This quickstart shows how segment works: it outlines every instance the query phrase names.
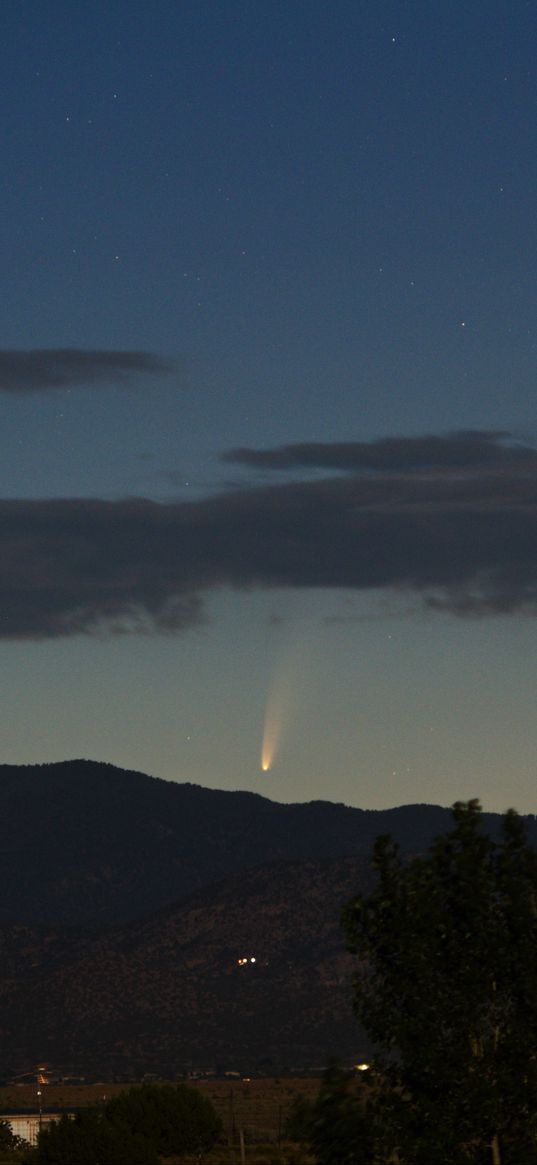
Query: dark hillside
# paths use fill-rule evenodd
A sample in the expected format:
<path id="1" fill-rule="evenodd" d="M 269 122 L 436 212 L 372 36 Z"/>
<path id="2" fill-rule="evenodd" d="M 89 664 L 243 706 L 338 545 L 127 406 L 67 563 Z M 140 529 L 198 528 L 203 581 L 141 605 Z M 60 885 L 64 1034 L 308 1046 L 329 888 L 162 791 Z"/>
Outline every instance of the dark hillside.
<path id="1" fill-rule="evenodd" d="M 339 920 L 342 906 L 357 889 L 371 884 L 371 871 L 361 859 L 351 858 L 322 862 L 278 863 L 232 878 L 146 920 L 86 937 L 44 929 L 3 928 L 0 943 L 9 954 L 9 974 L 0 984 L 0 1027 L 3 1033 L 4 1067 L 30 1064 L 44 1059 L 74 1070 L 99 1074 L 178 1071 L 221 1064 L 246 1070 L 318 1065 L 332 1053 L 349 1059 L 365 1052 L 351 1009 L 352 959 L 345 951 Z"/>

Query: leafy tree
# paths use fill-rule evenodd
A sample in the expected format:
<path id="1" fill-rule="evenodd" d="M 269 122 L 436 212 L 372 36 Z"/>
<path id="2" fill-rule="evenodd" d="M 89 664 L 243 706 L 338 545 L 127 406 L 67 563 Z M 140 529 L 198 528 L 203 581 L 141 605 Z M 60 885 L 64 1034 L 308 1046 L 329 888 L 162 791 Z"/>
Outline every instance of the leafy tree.
<path id="1" fill-rule="evenodd" d="M 165 1085 L 146 1085 L 131 1088 L 112 1099 L 102 1108 L 89 1107 L 80 1111 L 73 1120 L 67 1116 L 43 1129 L 39 1135 L 36 1159 L 37 1165 L 157 1165 L 159 1156 L 195 1152 L 200 1156 L 213 1145 L 221 1129 L 221 1123 L 210 1101 L 193 1089 L 181 1084 L 177 1086 Z"/>
<path id="2" fill-rule="evenodd" d="M 313 1104 L 308 1141 L 319 1165 L 369 1165 L 373 1160 L 373 1127 L 365 1102 L 351 1088 L 352 1076 L 333 1063 L 326 1071 L 318 1096 Z"/>
<path id="3" fill-rule="evenodd" d="M 285 1134 L 289 1139 L 307 1144 L 320 1165 L 372 1165 L 374 1144 L 373 1127 L 366 1099 L 363 1094 L 359 1095 L 352 1085 L 352 1075 L 333 1062 L 326 1070 L 318 1095 L 313 1102 L 300 1095 L 293 1101 L 285 1127 Z"/>
<path id="4" fill-rule="evenodd" d="M 453 806 L 454 830 L 435 841 L 428 852 L 405 863 L 390 837 L 378 838 L 373 856 L 379 879 L 371 895 L 354 898 L 343 914 L 350 949 L 359 955 L 354 1001 L 357 1017 L 378 1048 L 376 1106 L 385 1153 L 396 1151 L 401 1165 L 478 1165 L 537 1165 L 537 854 L 527 845 L 522 822 L 512 809 L 504 816 L 502 841 L 494 842 L 481 831 L 479 802 L 471 801 Z"/>
<path id="5" fill-rule="evenodd" d="M 28 1148 L 27 1143 L 21 1138 L 13 1133 L 9 1122 L 0 1118 L 0 1165 L 2 1165 L 22 1160 L 23 1152 Z"/>
<path id="6" fill-rule="evenodd" d="M 147 1084 L 129 1089 L 111 1100 L 106 1107 L 107 1119 L 118 1129 L 127 1128 L 145 1138 L 163 1155 L 180 1154 L 184 1152 L 194 1152 L 199 1155 L 211 1148 L 221 1131 L 221 1123 L 210 1101 L 196 1090 L 183 1084 L 175 1086 Z"/>
<path id="7" fill-rule="evenodd" d="M 39 1134 L 35 1158 L 36 1165 L 158 1165 L 158 1154 L 154 1146 L 145 1138 L 127 1128 L 116 1127 L 107 1119 L 106 1112 L 95 1107 L 89 1107 L 80 1111 L 74 1119 L 64 1115 L 59 1122 L 52 1122 L 43 1128 Z"/>
<path id="8" fill-rule="evenodd" d="M 313 1103 L 300 1094 L 293 1099 L 284 1127 L 284 1136 L 292 1141 L 299 1142 L 307 1142 L 310 1140 L 313 1115 Z"/>
<path id="9" fill-rule="evenodd" d="M 2 1150 L 15 1147 L 20 1140 L 20 1138 L 16 1137 L 13 1133 L 9 1122 L 4 1119 L 0 1119 L 0 1149 Z"/>

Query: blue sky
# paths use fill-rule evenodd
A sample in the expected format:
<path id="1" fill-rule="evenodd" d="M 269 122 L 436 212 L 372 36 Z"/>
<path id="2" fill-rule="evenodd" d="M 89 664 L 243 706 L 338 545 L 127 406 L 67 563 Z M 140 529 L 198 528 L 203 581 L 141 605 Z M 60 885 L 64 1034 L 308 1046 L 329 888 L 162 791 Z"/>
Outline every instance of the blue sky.
<path id="1" fill-rule="evenodd" d="M 322 3 L 180 2 L 44 5 L 6 0 L 0 17 L 3 90 L 2 256 L 5 288 L 0 343 L 0 454 L 4 572 L 0 580 L 5 761 L 23 763 L 82 755 L 222 788 L 250 788 L 284 801 L 323 797 L 370 807 L 480 795 L 488 808 L 536 809 L 534 538 L 536 314 L 535 233 L 536 28 L 530 4 Z M 267 703 L 277 726 L 273 766 L 261 775 L 260 752 Z M 460 459 L 449 433 L 484 433 L 482 450 Z M 291 444 L 304 449 L 294 464 L 282 469 L 259 455 Z M 363 448 L 394 440 L 389 462 L 364 467 Z M 362 451 L 352 474 L 337 458 L 343 441 Z M 427 457 L 416 464 L 410 438 L 422 438 Z M 369 507 L 382 508 L 382 527 L 370 532 Z M 431 453 L 430 436 L 443 438 L 441 466 Z M 360 509 L 360 539 L 351 522 Z"/>

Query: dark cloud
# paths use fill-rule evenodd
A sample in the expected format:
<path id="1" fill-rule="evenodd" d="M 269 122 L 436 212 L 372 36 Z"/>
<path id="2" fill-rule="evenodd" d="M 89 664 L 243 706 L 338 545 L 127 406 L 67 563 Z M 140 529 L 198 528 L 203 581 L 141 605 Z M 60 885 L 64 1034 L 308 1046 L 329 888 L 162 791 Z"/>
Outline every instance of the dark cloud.
<path id="1" fill-rule="evenodd" d="M 427 605 L 460 613 L 537 612 L 537 468 L 532 450 L 526 460 L 502 461 L 487 470 L 479 456 L 474 464 L 430 474 L 405 472 L 375 476 L 342 476 L 232 491 L 200 501 L 161 504 L 144 500 L 108 502 L 97 500 L 8 501 L 0 502 L 0 637 L 39 638 L 83 633 L 102 634 L 138 631 L 169 633 L 190 626 L 203 618 L 203 594 L 216 588 L 340 588 L 420 595 Z"/>
<path id="2" fill-rule="evenodd" d="M 405 472 L 445 468 L 456 469 L 487 467 L 500 463 L 513 464 L 529 458 L 537 464 L 537 450 L 511 441 L 509 433 L 494 431 L 459 431 L 445 436 L 427 435 L 414 438 L 402 437 L 389 437 L 371 442 L 357 442 L 329 443 L 313 442 L 287 445 L 267 450 L 237 448 L 223 454 L 222 461 L 268 470 L 313 469 L 339 470 L 345 472 Z"/>
<path id="3" fill-rule="evenodd" d="M 139 374 L 166 375 L 174 371 L 174 363 L 157 355 L 141 351 L 108 351 L 77 349 L 49 349 L 15 350 L 0 350 L 0 392 L 22 395 L 41 391 L 60 390 L 102 382 L 128 384 Z"/>

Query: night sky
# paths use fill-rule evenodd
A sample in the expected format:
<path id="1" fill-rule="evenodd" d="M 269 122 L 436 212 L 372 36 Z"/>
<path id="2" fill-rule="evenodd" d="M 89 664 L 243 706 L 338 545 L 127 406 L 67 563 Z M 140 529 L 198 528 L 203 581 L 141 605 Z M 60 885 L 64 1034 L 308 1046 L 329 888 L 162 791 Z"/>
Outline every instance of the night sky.
<path id="1" fill-rule="evenodd" d="M 337 0 L 112 0 L 92 3 L 4 0 L 0 15 L 0 74 L 2 78 L 2 269 L 4 288 L 0 343 L 1 475 L 0 638 L 4 762 L 23 764 L 88 756 L 177 781 L 252 790 L 284 802 L 323 798 L 369 807 L 480 796 L 486 808 L 537 811 L 537 433 L 535 399 L 537 356 L 537 17 L 534 3 Z"/>

